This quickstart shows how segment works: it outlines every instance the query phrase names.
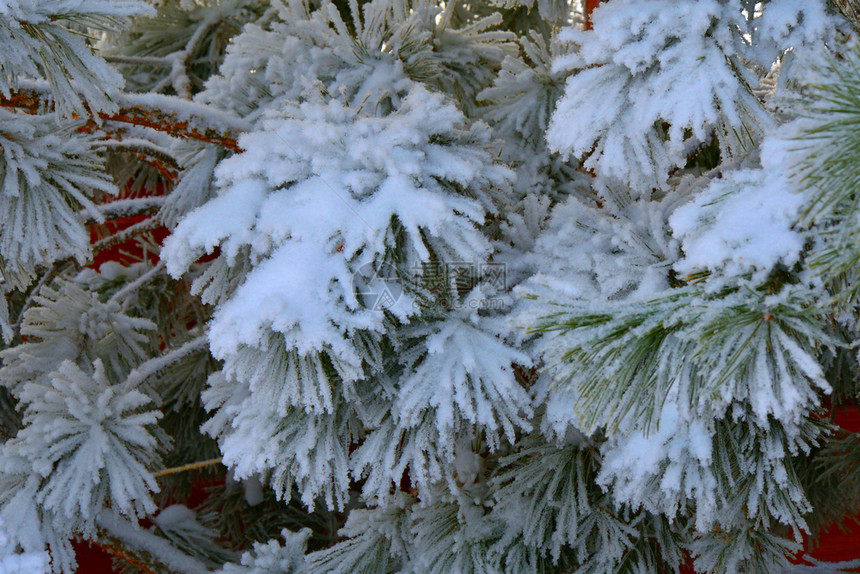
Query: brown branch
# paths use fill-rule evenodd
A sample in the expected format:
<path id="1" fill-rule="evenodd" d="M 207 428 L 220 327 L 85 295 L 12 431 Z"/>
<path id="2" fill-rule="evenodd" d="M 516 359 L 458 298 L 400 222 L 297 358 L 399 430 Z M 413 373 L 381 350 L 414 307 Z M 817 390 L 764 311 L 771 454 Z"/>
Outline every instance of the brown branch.
<path id="1" fill-rule="evenodd" d="M 124 549 L 115 546 L 105 542 L 91 541 L 99 548 L 106 553 L 119 559 L 137 569 L 144 574 L 158 574 L 139 562 L 138 557 Z"/>
<path id="2" fill-rule="evenodd" d="M 181 466 L 165 469 L 157 472 L 152 475 L 157 478 L 168 475 L 196 469 L 223 463 L 220 457 L 219 458 L 211 459 L 204 461 L 186 464 Z"/>
<path id="3" fill-rule="evenodd" d="M 179 120 L 174 114 L 157 109 L 153 109 L 140 105 L 129 105 L 121 108 L 118 112 L 113 114 L 99 113 L 98 116 L 101 121 L 123 123 L 146 127 L 180 138 L 195 140 L 216 145 L 228 150 L 236 152 L 244 151 L 237 144 L 237 134 L 227 133 L 219 133 L 216 129 L 208 128 L 201 131 L 191 127 L 187 121 Z M 32 114 L 46 111 L 51 107 L 42 94 L 35 90 L 20 90 L 7 97 L 0 97 L 0 107 L 17 109 Z M 87 131 L 96 131 L 99 127 L 91 117 L 82 130 Z"/>
<path id="4" fill-rule="evenodd" d="M 175 167 L 175 161 L 163 162 L 159 159 L 155 159 L 147 155 L 138 152 L 132 149 L 128 149 L 128 151 L 133 157 L 157 171 L 161 177 L 162 177 L 171 185 L 176 182 L 177 176 L 177 170 Z"/>
<path id="5" fill-rule="evenodd" d="M 38 93 L 29 91 L 13 92 L 8 98 L 4 97 L 0 98 L 0 107 L 13 108 L 20 109 L 28 113 L 33 114 L 39 113 L 47 110 L 47 102 L 40 98 Z"/>
<path id="6" fill-rule="evenodd" d="M 234 152 L 243 151 L 239 147 L 235 137 L 218 133 L 212 129 L 207 129 L 201 132 L 189 127 L 187 122 L 179 121 L 171 115 L 157 110 L 148 109 L 141 106 L 134 106 L 121 109 L 118 113 L 110 115 L 100 112 L 99 116 L 102 120 L 129 124 L 146 127 L 177 137 L 185 139 L 192 139 L 203 142 L 214 144 Z M 95 127 L 95 123 L 90 120 L 91 124 Z"/>

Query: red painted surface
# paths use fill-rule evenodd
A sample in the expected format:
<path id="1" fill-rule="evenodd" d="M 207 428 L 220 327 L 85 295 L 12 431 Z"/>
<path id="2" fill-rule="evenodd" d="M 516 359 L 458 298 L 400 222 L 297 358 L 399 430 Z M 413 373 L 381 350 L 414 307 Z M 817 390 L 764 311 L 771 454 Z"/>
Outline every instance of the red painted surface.
<path id="1" fill-rule="evenodd" d="M 585 0 L 584 6 L 585 16 L 585 25 L 586 29 L 591 29 L 591 15 L 593 11 L 603 0 Z"/>
<path id="2" fill-rule="evenodd" d="M 143 256 L 143 250 L 135 237 L 94 253 L 92 263 L 88 266 L 97 270 L 104 262 L 113 261 L 124 265 L 128 265 L 140 261 Z M 130 217 L 121 217 L 109 220 L 102 224 L 96 224 L 90 225 L 90 242 L 94 243 L 99 240 L 108 237 L 137 223 L 146 220 L 148 216 L 139 215 Z M 116 200 L 137 198 L 147 196 L 160 196 L 164 194 L 164 187 L 160 182 L 154 190 L 134 190 L 127 187 L 115 197 L 104 197 L 101 203 L 106 204 Z M 159 245 L 169 233 L 165 227 L 161 226 L 150 231 L 147 235 Z M 153 263 L 157 262 L 157 254 L 149 253 L 147 258 Z"/>
<path id="3" fill-rule="evenodd" d="M 80 574 L 114 574 L 111 557 L 105 552 L 98 547 L 85 542 L 72 543 L 76 553 L 76 558 L 79 566 L 77 572 Z"/>
<path id="4" fill-rule="evenodd" d="M 847 520 L 841 525 L 842 529 L 835 525 L 828 529 L 828 532 L 819 537 L 818 546 L 808 553 L 816 559 L 828 562 L 836 562 L 857 559 L 860 555 L 860 526 L 852 520 Z M 850 572 L 860 572 L 860 568 L 848 570 Z"/>
<path id="5" fill-rule="evenodd" d="M 834 411 L 833 418 L 833 422 L 845 430 L 852 433 L 860 432 L 860 406 L 853 404 L 846 405 L 839 405 Z"/>

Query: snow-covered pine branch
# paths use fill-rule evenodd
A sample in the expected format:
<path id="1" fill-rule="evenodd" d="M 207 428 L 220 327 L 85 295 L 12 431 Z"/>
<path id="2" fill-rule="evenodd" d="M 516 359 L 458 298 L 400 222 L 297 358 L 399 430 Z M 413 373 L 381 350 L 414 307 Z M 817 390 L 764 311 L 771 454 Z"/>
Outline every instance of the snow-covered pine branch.
<path id="1" fill-rule="evenodd" d="M 111 124 L 128 124 L 149 128 L 179 138 L 213 144 L 227 150 L 239 151 L 236 141 L 238 134 L 248 129 L 250 125 L 231 114 L 176 97 L 157 94 L 117 94 L 114 98 L 117 105 L 110 113 L 86 108 L 85 111 L 92 111 L 99 120 Z M 43 83 L 22 82 L 24 87 L 15 91 L 9 96 L 0 98 L 0 108 L 9 108 L 35 114 L 50 106 L 49 86 Z M 94 127 L 82 124 L 77 131 L 95 131 Z M 101 130 L 108 130 L 109 126 L 101 126 Z"/>
<path id="2" fill-rule="evenodd" d="M 595 11 L 593 32 L 567 28 L 559 35 L 572 49 L 555 61 L 554 68 L 571 72 L 546 135 L 551 148 L 564 154 L 587 158 L 584 165 L 600 177 L 615 178 L 642 194 L 665 186 L 668 175 L 686 163 L 690 143 L 704 143 L 714 138 L 724 159 L 748 152 L 775 121 L 752 91 L 758 78 L 746 68 L 748 61 L 764 66 L 774 65 L 784 51 L 824 42 L 828 22 L 819 1 L 804 7 L 793 1 L 766 2 L 758 19 L 749 20 L 743 16 L 744 2 L 697 1 L 669 2 L 662 0 L 633 1 L 615 0 Z M 582 116 L 591 118 L 589 122 L 577 121 Z"/>
<path id="3" fill-rule="evenodd" d="M 49 83 L 52 97 L 59 113 L 65 116 L 82 113 L 84 103 L 94 112 L 114 112 L 117 108 L 113 100 L 123 87 L 124 79 L 92 50 L 81 30 L 116 30 L 130 16 L 152 14 L 152 8 L 140 0 L 5 0 L 0 6 L 0 40 L 7 47 L 0 56 L 0 92 L 7 99 L 17 87 L 17 78 L 44 79 Z"/>
<path id="4" fill-rule="evenodd" d="M 857 23 L 823 0 L 578 1 L 552 0 L 176 0 L 0 0 L 0 181 L 4 198 L 0 212 L 0 330 L 0 571 L 75 571 L 73 539 L 94 541 L 141 570 L 237 574 L 334 572 L 527 574 L 677 571 L 687 561 L 699 572 L 765 574 L 783 571 L 804 540 L 860 508 L 859 440 L 831 423 L 826 407 L 858 397 L 856 199 Z"/>

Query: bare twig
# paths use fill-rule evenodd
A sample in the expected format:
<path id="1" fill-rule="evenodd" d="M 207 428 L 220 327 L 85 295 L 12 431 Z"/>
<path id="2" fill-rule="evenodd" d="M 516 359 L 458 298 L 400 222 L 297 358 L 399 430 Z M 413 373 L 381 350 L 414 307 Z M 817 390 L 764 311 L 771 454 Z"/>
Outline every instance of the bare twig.
<path id="1" fill-rule="evenodd" d="M 188 464 L 177 467 L 170 468 L 159 471 L 152 475 L 157 478 L 163 476 L 196 469 L 223 463 L 221 457 Z"/>
<path id="2" fill-rule="evenodd" d="M 116 292 L 111 298 L 111 301 L 116 301 L 121 302 L 129 295 L 133 293 L 139 288 L 150 281 L 157 276 L 161 274 L 164 268 L 164 262 L 160 259 L 159 262 L 139 277 L 127 284 L 121 289 Z"/>
<path id="3" fill-rule="evenodd" d="M 103 250 L 120 244 L 132 238 L 137 235 L 150 231 L 162 225 L 156 218 L 150 217 L 97 241 L 92 244 L 93 251 L 97 253 Z"/>
<path id="4" fill-rule="evenodd" d="M 141 215 L 150 215 L 159 209 L 166 202 L 166 196 L 147 196 L 138 198 L 120 199 L 97 205 L 96 210 L 103 216 L 107 218 L 126 217 Z M 88 209 L 82 209 L 78 211 L 78 216 L 84 219 L 88 223 L 92 223 L 96 221 Z"/>
<path id="5" fill-rule="evenodd" d="M 113 55 L 108 55 L 103 57 L 107 62 L 119 64 L 138 65 L 163 66 L 168 67 L 172 65 L 172 59 L 165 57 L 147 57 L 135 56 Z"/>
<path id="6" fill-rule="evenodd" d="M 173 349 L 166 353 L 157 357 L 148 360 L 131 371 L 121 387 L 122 392 L 128 392 L 136 388 L 148 378 L 164 368 L 190 354 L 207 348 L 208 344 L 208 340 L 206 335 L 200 335 L 177 348 Z"/>

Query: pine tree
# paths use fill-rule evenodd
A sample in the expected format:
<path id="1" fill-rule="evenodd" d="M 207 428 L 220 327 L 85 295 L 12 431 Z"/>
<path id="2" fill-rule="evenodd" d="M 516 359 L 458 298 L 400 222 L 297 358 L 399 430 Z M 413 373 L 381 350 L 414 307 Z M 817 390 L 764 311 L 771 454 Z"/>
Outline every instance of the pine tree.
<path id="1" fill-rule="evenodd" d="M 118 571 L 197 573 L 676 573 L 688 562 L 699 572 L 843 571 L 849 564 L 790 566 L 790 559 L 835 522 L 860 514 L 858 437 L 832 424 L 832 406 L 859 398 L 858 320 L 860 260 L 857 182 L 860 177 L 860 26 L 856 3 L 839 0 L 614 0 L 604 3 L 557 0 L 0 0 L 0 274 L 5 303 L 0 309 L 0 573 L 75 572 L 74 540 L 92 542 L 112 554 Z"/>

